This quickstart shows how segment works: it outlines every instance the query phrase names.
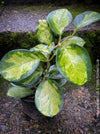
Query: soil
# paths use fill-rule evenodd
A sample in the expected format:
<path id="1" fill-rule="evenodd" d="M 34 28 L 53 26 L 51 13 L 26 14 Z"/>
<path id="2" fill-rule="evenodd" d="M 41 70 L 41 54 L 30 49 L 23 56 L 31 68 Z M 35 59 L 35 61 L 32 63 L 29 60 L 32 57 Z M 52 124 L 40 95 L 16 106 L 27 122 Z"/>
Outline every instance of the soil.
<path id="1" fill-rule="evenodd" d="M 12 98 L 7 96 L 6 93 L 9 87 L 11 86 L 10 83 L 1 78 L 0 79 L 0 84 L 1 82 L 0 89 L 0 134 L 99 134 L 100 132 L 100 127 L 99 116 L 97 119 L 97 96 L 95 86 L 95 81 L 96 71 L 94 71 L 92 77 L 91 81 L 82 86 L 78 86 L 70 83 L 67 83 L 64 87 L 64 105 L 60 113 L 52 118 L 47 118 L 47 117 L 32 119 L 24 113 L 23 107 L 20 99 Z M 38 115 L 34 115 L 34 117 L 36 116 Z"/>

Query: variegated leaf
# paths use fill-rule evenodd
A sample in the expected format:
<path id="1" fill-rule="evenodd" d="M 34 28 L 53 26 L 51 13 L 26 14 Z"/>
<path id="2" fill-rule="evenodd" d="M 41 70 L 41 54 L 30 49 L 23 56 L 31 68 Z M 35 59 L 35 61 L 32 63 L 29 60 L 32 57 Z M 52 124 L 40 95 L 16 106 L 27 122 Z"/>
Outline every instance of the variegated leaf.
<path id="1" fill-rule="evenodd" d="M 37 34 L 38 40 L 42 43 L 47 44 L 45 45 L 50 45 L 53 41 L 54 38 L 51 30 L 49 26 L 48 25 L 47 21 L 45 20 L 39 20 L 39 24 L 37 30 Z"/>
<path id="2" fill-rule="evenodd" d="M 52 43 L 48 46 L 43 44 L 40 44 L 30 49 L 30 51 L 37 55 L 41 60 L 44 59 L 42 60 L 47 60 L 48 53 L 49 55 L 53 50 L 55 46 L 55 45 L 56 44 Z"/>
<path id="3" fill-rule="evenodd" d="M 55 65 L 52 65 L 49 70 L 49 74 L 48 78 L 52 80 L 60 87 L 64 86 L 67 81 L 67 79 L 65 79 L 63 75 L 60 73 Z"/>
<path id="4" fill-rule="evenodd" d="M 100 20 L 100 13 L 92 11 L 85 11 L 87 12 L 83 12 L 82 14 L 77 15 L 74 21 L 74 24 L 77 30 L 78 29 L 84 27 L 90 24 L 99 20 Z"/>
<path id="5" fill-rule="evenodd" d="M 61 88 L 62 87 L 66 84 L 67 80 L 68 79 L 63 78 L 61 79 L 55 79 L 53 80 L 58 86 L 59 87 Z"/>
<path id="6" fill-rule="evenodd" d="M 38 82 L 40 82 L 40 78 L 43 72 L 43 69 L 41 64 L 30 76 L 18 82 L 14 82 L 13 84 L 25 87 L 30 88 L 31 88 L 35 87 Z"/>
<path id="7" fill-rule="evenodd" d="M 40 61 L 40 59 L 35 55 L 31 52 L 27 50 L 23 49 L 15 49 L 17 50 L 13 50 L 7 53 L 2 59 L 0 65 L 0 74 L 6 79 L 13 82 L 17 82 L 31 75 L 35 70 L 38 66 Z"/>
<path id="8" fill-rule="evenodd" d="M 47 17 L 47 20 L 52 31 L 57 34 L 60 35 L 63 33 L 65 27 L 66 27 L 70 24 L 72 20 L 72 16 L 70 12 L 66 9 L 59 9 L 54 11 L 53 11 L 50 13 L 49 14 Z"/>
<path id="9" fill-rule="evenodd" d="M 33 90 L 32 89 L 28 89 L 28 88 L 17 86 L 13 86 L 15 87 L 10 88 L 8 91 L 7 95 L 12 97 L 21 98 L 26 97 L 33 94 Z"/>
<path id="10" fill-rule="evenodd" d="M 45 80 L 47 81 L 43 81 L 38 87 L 35 94 L 35 103 L 38 110 L 44 115 L 50 117 L 55 116 L 60 110 L 62 106 L 63 100 L 61 91 L 59 90 L 57 86 L 54 82 L 50 80 Z"/>
<path id="11" fill-rule="evenodd" d="M 77 36 L 74 36 L 70 38 L 63 43 L 63 45 L 65 45 L 76 44 L 80 46 L 84 46 L 85 42 L 82 38 Z M 63 41 L 65 39 L 64 37 Z"/>
<path id="12" fill-rule="evenodd" d="M 56 64 L 57 62 L 57 67 L 63 76 L 71 81 L 76 84 L 81 85 L 82 85 L 88 81 L 91 77 L 92 67 L 90 58 L 87 51 L 86 50 L 86 49 L 75 44 L 70 44 L 72 45 L 66 45 L 65 47 L 65 45 L 60 49 L 58 50 L 57 55 Z"/>

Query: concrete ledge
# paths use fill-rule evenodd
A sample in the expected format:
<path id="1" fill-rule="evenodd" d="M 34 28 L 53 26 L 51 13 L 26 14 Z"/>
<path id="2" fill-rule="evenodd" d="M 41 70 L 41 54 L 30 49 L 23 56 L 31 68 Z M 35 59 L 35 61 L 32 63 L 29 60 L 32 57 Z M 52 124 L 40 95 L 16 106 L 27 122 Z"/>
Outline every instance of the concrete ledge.
<path id="1" fill-rule="evenodd" d="M 59 9 L 55 7 L 50 8 L 46 7 L 46 8 L 39 6 L 39 7 L 34 6 L 33 8 L 31 7 L 32 10 L 31 10 L 27 7 L 22 7 L 22 11 L 20 6 L 16 7 L 18 6 L 12 7 L 14 6 L 7 6 L 9 7 L 5 7 L 1 9 L 0 24 L 0 33 L 5 32 L 26 32 L 30 33 L 31 32 L 35 32 L 38 24 L 38 20 L 41 19 L 46 19 L 49 12 L 51 12 L 52 10 Z M 100 22 L 97 22 L 79 30 L 79 31 L 83 31 L 85 30 L 89 31 L 100 30 Z M 65 31 L 73 31 L 74 29 L 74 27 L 73 22 L 69 25 L 70 26 L 66 28 Z M 38 8 L 40 7 L 41 9 Z"/>

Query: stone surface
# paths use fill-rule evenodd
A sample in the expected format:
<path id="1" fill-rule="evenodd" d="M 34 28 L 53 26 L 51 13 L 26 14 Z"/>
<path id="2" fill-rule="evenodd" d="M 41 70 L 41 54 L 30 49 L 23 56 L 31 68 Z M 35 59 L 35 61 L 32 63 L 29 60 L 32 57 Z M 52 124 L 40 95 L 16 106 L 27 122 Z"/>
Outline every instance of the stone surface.
<path id="1" fill-rule="evenodd" d="M 37 11 L 34 7 L 31 11 L 29 8 L 25 7 L 25 11 L 23 6 L 22 11 L 20 6 L 16 7 L 18 6 L 12 7 L 13 6 L 8 6 L 3 8 L 2 9 L 0 15 L 1 15 L 0 18 L 0 32 L 35 32 L 38 24 L 38 20 L 41 19 L 46 19 L 47 16 L 49 12 L 50 12 L 55 9 L 57 9 L 56 7 L 50 8 L 47 7 L 43 9 L 43 6 L 42 9 L 39 9 L 38 5 L 37 7 Z M 86 28 L 81 28 L 80 31 L 87 30 L 89 31 L 100 30 L 100 23 L 98 22 L 96 23 L 95 23 L 85 27 Z M 66 28 L 65 31 L 73 31 L 74 29 L 74 27 L 73 22 L 69 25 L 70 26 Z"/>

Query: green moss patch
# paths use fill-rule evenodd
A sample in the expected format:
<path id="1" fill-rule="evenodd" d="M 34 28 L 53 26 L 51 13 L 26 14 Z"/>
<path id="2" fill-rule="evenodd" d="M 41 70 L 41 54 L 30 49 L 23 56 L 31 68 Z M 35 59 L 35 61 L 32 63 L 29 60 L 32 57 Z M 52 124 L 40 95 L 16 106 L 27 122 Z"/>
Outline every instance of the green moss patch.
<path id="1" fill-rule="evenodd" d="M 0 36 L 0 58 L 7 52 L 13 49 L 17 49 L 20 48 L 27 49 L 25 48 L 29 49 L 34 46 L 38 44 L 39 42 L 38 41 L 35 33 L 1 33 Z"/>
<path id="2" fill-rule="evenodd" d="M 29 49 L 34 46 L 38 44 L 39 44 L 39 42 L 37 38 L 36 33 L 0 33 L 0 57 L 1 59 L 3 55 L 9 51 L 13 49 L 17 49 L 15 48 L 19 49 L 17 48 Z M 96 31 L 87 31 L 81 32 L 83 31 L 78 32 L 76 35 L 83 38 L 86 42 L 85 46 L 89 52 L 93 62 L 94 64 L 96 61 L 96 59 L 100 57 L 100 45 L 99 47 L 100 43 L 100 30 Z M 63 38 L 67 36 L 69 36 L 70 33 L 69 32 L 65 32 L 63 35 Z M 57 44 L 57 40 L 56 38 L 56 42 Z"/>

